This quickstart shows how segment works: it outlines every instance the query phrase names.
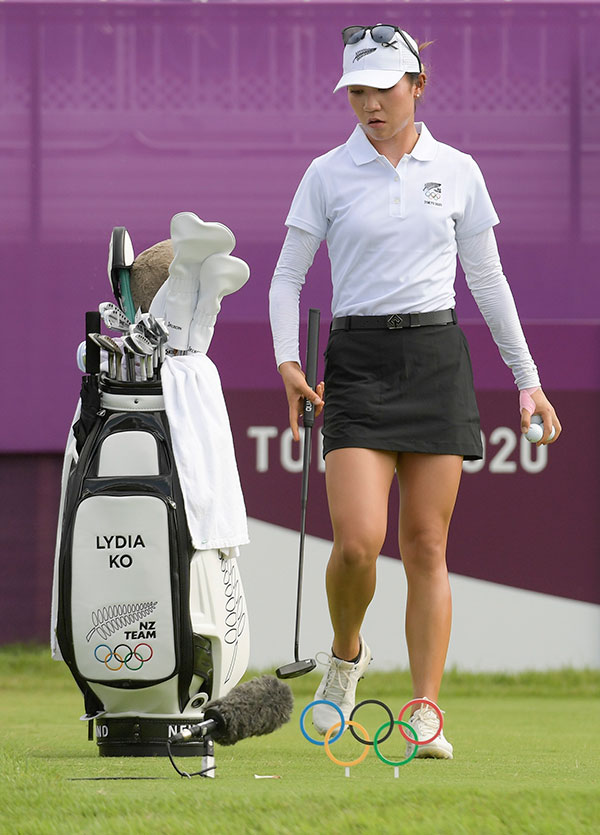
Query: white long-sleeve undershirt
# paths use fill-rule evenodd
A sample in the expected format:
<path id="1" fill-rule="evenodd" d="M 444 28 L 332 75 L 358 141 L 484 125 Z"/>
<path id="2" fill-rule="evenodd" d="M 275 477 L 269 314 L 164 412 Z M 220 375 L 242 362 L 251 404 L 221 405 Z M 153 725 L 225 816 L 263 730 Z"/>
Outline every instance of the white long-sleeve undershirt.
<path id="1" fill-rule="evenodd" d="M 493 228 L 489 227 L 480 233 L 457 242 L 459 260 L 465 272 L 467 284 L 488 326 L 504 362 L 511 367 L 518 390 L 540 386 L 537 368 L 532 358 L 524 335 L 510 287 L 502 269 Z M 277 366 L 286 361 L 294 361 L 301 365 L 299 354 L 299 297 L 306 276 L 321 242 L 318 237 L 296 227 L 289 227 L 273 276 L 269 295 L 271 324 Z"/>

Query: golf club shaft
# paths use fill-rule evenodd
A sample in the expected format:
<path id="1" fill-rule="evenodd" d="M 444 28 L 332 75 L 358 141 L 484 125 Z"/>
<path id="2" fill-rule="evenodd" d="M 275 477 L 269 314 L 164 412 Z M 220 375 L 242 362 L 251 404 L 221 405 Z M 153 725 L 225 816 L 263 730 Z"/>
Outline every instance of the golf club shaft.
<path id="1" fill-rule="evenodd" d="M 312 429 L 315 417 L 314 404 L 309 400 L 305 398 L 303 415 L 304 433 L 303 464 L 301 494 L 301 517 L 296 612 L 296 617 L 294 643 L 294 652 L 295 660 L 299 662 L 299 641 L 302 595 L 302 586 L 307 502 L 312 440 Z M 316 385 L 320 318 L 320 310 L 311 308 L 309 313 L 307 343 L 306 378 L 308 385 L 314 390 Z"/>
<path id="2" fill-rule="evenodd" d="M 303 470 L 301 504 L 301 515 L 297 589 L 296 612 L 296 617 L 294 639 L 294 657 L 296 662 L 300 661 L 299 654 L 299 645 L 300 623 L 302 600 L 302 586 L 304 555 L 304 548 L 308 491 L 308 478 L 311 454 L 312 426 L 307 426 L 304 431 Z"/>

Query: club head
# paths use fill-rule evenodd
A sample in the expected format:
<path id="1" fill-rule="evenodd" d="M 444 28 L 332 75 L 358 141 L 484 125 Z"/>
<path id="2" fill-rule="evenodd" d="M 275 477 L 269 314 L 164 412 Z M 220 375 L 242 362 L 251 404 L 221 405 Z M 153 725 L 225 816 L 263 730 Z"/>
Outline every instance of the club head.
<path id="1" fill-rule="evenodd" d="M 168 339 L 169 335 L 169 330 L 166 324 L 164 318 L 158 317 L 154 319 L 153 325 L 157 331 L 157 334 L 160 330 L 160 332 L 165 339 Z"/>
<path id="2" fill-rule="evenodd" d="M 102 335 L 98 333 L 88 333 L 87 335 L 92 342 L 100 348 L 104 349 L 104 345 L 102 341 Z"/>
<path id="3" fill-rule="evenodd" d="M 126 340 L 131 347 L 139 354 L 148 356 L 153 354 L 154 347 L 147 337 L 138 331 L 132 331 L 126 338 Z"/>
<path id="4" fill-rule="evenodd" d="M 109 302 L 104 302 L 99 305 L 99 311 L 107 327 L 124 333 L 129 331 L 131 323 L 129 319 L 123 311 L 113 303 Z"/>
<path id="5" fill-rule="evenodd" d="M 142 321 L 130 327 L 130 334 L 135 335 L 140 335 L 150 342 L 155 349 L 159 344 L 159 337 L 149 328 L 145 322 Z"/>
<path id="6" fill-rule="evenodd" d="M 101 334 L 102 341 L 107 350 L 112 350 L 112 352 L 119 356 L 123 356 L 123 350 L 115 340 L 111 337 L 107 335 Z"/>
<path id="7" fill-rule="evenodd" d="M 168 330 L 162 321 L 153 316 L 150 312 L 143 315 L 143 320 L 146 326 L 155 336 L 158 341 L 168 338 Z"/>
<path id="8" fill-rule="evenodd" d="M 120 367 L 119 362 L 123 352 L 116 342 L 109 336 L 99 333 L 90 333 L 88 335 L 92 342 L 107 353 L 108 357 L 108 371 L 109 377 L 116 379 L 120 379 Z"/>
<path id="9" fill-rule="evenodd" d="M 310 672 L 316 667 L 316 659 L 306 659 L 304 660 L 299 660 L 282 666 L 276 670 L 276 676 L 281 679 L 295 678 Z"/>
<path id="10" fill-rule="evenodd" d="M 90 338 L 101 348 L 106 351 L 115 354 L 122 355 L 123 351 L 117 343 L 111 337 L 104 334 L 90 334 Z"/>

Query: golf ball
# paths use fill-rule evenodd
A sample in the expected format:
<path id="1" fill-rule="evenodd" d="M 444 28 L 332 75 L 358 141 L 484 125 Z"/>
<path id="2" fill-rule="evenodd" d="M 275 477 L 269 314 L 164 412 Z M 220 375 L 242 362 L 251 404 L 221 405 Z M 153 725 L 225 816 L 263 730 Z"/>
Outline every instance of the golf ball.
<path id="1" fill-rule="evenodd" d="M 537 443 L 542 439 L 544 431 L 543 424 L 543 419 L 538 415 L 532 415 L 529 429 L 525 435 L 526 439 L 532 443 Z M 553 438 L 555 434 L 555 430 L 553 426 L 549 440 Z"/>

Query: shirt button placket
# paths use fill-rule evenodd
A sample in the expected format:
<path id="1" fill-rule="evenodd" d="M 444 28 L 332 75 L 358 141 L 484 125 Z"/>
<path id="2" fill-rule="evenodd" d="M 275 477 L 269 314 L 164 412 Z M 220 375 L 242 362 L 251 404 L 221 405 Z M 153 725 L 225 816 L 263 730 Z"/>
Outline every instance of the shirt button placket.
<path id="1" fill-rule="evenodd" d="M 390 216 L 401 217 L 403 216 L 403 181 L 397 171 L 393 176 L 392 182 L 390 185 Z"/>

